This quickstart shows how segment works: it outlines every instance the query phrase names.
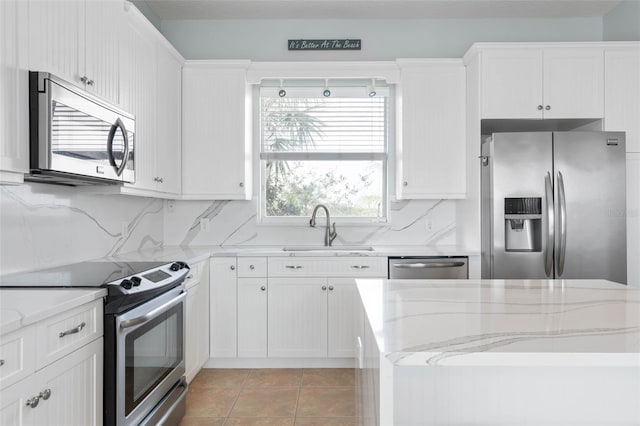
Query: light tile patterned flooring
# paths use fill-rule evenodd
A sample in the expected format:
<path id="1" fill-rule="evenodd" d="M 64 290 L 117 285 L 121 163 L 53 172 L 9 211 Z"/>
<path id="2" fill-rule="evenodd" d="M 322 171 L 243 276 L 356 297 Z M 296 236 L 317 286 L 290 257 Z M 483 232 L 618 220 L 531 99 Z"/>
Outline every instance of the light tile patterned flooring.
<path id="1" fill-rule="evenodd" d="M 355 411 L 355 369 L 202 369 L 192 382 L 187 397 L 187 408 L 185 416 L 180 426 L 242 425 L 291 426 L 356 425 Z"/>

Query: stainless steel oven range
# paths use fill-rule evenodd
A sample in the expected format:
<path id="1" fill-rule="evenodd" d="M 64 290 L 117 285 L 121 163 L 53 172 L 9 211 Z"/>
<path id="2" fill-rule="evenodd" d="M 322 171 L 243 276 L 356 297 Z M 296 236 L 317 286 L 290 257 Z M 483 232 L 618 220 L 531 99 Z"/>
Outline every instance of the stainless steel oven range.
<path id="1" fill-rule="evenodd" d="M 185 370 L 185 317 L 186 295 L 184 280 L 189 271 L 189 266 L 183 262 L 84 262 L 51 269 L 2 277 L 0 287 L 104 287 L 109 292 L 105 300 L 104 333 L 104 426 L 155 425 L 178 425 L 185 412 L 185 401 L 187 386 L 184 376 Z"/>

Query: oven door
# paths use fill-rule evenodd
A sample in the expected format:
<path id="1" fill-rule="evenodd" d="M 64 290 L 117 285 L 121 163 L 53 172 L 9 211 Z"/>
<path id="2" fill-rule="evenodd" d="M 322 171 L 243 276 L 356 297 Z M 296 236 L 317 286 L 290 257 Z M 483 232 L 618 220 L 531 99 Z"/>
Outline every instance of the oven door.
<path id="1" fill-rule="evenodd" d="M 138 425 L 179 381 L 185 372 L 184 349 L 185 325 L 185 307 L 186 293 L 182 286 L 173 289 L 130 311 L 116 318 L 117 336 L 117 351 L 116 408 L 118 425 Z"/>

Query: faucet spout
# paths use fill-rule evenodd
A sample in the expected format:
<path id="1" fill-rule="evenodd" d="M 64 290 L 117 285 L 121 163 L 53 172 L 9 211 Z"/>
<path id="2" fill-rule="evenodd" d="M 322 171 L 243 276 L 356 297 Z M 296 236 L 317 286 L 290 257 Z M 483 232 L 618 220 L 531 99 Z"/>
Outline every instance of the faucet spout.
<path id="1" fill-rule="evenodd" d="M 335 226 L 335 222 L 331 225 L 330 213 L 327 207 L 322 204 L 317 204 L 314 209 L 309 223 L 311 227 L 315 227 L 316 223 L 316 219 L 317 211 L 322 208 L 325 212 L 326 216 L 326 221 L 324 241 L 324 246 L 331 246 L 332 242 L 337 236 L 337 234 Z"/>

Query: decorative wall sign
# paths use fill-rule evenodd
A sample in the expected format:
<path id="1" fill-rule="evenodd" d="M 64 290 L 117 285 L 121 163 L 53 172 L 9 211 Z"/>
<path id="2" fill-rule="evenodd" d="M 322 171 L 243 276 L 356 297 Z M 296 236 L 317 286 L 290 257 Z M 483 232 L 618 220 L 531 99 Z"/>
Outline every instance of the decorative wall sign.
<path id="1" fill-rule="evenodd" d="M 361 50 L 361 39 L 313 39 L 311 40 L 303 39 L 297 40 L 288 40 L 288 50 Z"/>

